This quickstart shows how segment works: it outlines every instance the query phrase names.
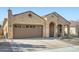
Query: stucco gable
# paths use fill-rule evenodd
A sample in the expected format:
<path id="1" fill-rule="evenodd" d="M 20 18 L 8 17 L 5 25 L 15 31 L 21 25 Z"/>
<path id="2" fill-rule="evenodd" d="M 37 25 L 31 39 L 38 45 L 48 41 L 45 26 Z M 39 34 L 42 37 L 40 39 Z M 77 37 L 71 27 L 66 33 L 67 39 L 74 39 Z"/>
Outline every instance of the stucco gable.
<path id="1" fill-rule="evenodd" d="M 28 12 L 23 12 L 18 14 L 14 14 L 13 16 L 17 16 L 25 14 L 30 13 L 35 15 L 41 19 L 44 20 L 42 17 L 31 11 L 26 11 Z"/>
<path id="2" fill-rule="evenodd" d="M 12 23 L 16 23 L 27 24 L 43 24 L 45 21 L 43 18 L 31 11 L 26 11 L 28 12 L 25 12 L 13 15 L 13 16 L 12 20 L 13 18 Z"/>
<path id="3" fill-rule="evenodd" d="M 70 25 L 70 22 L 68 21 L 62 16 L 56 12 L 53 13 L 53 14 L 58 17 L 59 20 L 65 22 L 65 23 L 69 23 Z"/>
<path id="4" fill-rule="evenodd" d="M 55 15 L 53 14 L 54 12 L 47 14 L 41 17 L 45 18 L 51 15 Z"/>
<path id="5" fill-rule="evenodd" d="M 57 18 L 58 22 L 62 23 L 60 22 L 62 21 L 64 23 L 70 24 L 70 22 L 66 20 L 63 16 L 59 15 L 57 12 L 53 12 L 48 14 L 42 17 L 44 18 L 49 17 L 51 15 L 56 16 L 58 19 Z"/>

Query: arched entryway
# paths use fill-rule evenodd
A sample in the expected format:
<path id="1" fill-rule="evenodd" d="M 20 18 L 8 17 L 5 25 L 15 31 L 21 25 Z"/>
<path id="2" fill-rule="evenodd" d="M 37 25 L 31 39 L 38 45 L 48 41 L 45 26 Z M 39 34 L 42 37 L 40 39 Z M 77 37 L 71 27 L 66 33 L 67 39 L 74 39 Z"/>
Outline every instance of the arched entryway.
<path id="1" fill-rule="evenodd" d="M 62 25 L 60 23 L 57 28 L 58 28 L 58 37 L 61 37 L 62 33 Z"/>
<path id="2" fill-rule="evenodd" d="M 49 35 L 50 37 L 54 37 L 54 23 L 52 21 L 49 25 Z"/>

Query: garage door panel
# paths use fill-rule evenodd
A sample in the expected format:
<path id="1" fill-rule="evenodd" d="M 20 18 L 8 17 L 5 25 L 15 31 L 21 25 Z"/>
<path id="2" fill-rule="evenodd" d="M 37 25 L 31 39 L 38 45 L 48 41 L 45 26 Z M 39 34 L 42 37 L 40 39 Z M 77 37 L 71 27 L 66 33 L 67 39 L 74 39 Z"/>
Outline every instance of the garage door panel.
<path id="1" fill-rule="evenodd" d="M 42 37 L 43 33 L 43 26 L 41 25 L 33 25 L 33 26 L 36 26 L 34 27 L 32 27 L 30 29 L 30 26 L 32 26 L 32 25 L 27 25 L 29 26 L 29 28 L 28 28 L 24 27 L 26 28 L 19 27 L 15 27 L 15 26 L 14 24 L 13 33 L 13 37 L 16 38 L 24 38 L 37 37 Z M 20 25 L 18 26 L 23 26 L 24 25 Z M 15 25 L 17 26 L 19 25 Z M 26 26 L 25 24 L 24 26 Z"/>

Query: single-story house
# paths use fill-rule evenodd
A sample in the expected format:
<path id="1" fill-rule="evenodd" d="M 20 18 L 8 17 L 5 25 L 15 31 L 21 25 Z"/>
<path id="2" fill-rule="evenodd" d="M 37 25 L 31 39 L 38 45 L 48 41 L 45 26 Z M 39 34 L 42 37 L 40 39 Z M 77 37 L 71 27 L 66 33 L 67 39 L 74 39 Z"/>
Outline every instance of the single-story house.
<path id="1" fill-rule="evenodd" d="M 53 12 L 49 14 L 42 16 L 40 16 L 35 13 L 31 11 L 23 12 L 18 14 L 14 14 L 13 15 L 12 10 L 9 9 L 8 12 L 8 17 L 4 19 L 3 25 L 3 29 L 4 35 L 6 38 L 13 39 L 22 39 L 26 38 L 41 37 L 62 37 L 66 35 L 64 34 L 68 34 L 69 36 L 70 26 L 70 22 L 66 20 L 63 16 L 59 15 L 57 12 Z M 67 29 L 65 33 L 65 27 Z"/>

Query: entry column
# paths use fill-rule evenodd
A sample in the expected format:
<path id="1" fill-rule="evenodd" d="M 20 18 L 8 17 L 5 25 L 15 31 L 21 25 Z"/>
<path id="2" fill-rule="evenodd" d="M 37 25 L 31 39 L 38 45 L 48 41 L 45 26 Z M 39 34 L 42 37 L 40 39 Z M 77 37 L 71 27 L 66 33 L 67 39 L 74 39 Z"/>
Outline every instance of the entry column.
<path id="1" fill-rule="evenodd" d="M 67 28 L 68 26 L 67 32 L 68 30 L 68 36 L 70 36 L 70 26 L 68 24 Z"/>
<path id="2" fill-rule="evenodd" d="M 65 29 L 63 24 L 62 26 L 62 35 L 60 36 L 64 37 L 64 29 Z"/>
<path id="3" fill-rule="evenodd" d="M 55 24 L 54 29 L 54 37 L 57 37 L 57 24 Z"/>
<path id="4" fill-rule="evenodd" d="M 49 24 L 50 23 L 46 22 L 46 38 L 50 37 L 49 36 Z"/>

